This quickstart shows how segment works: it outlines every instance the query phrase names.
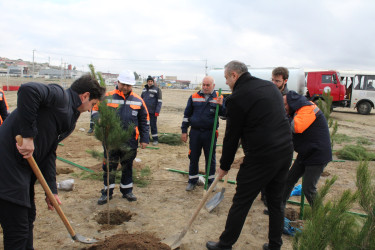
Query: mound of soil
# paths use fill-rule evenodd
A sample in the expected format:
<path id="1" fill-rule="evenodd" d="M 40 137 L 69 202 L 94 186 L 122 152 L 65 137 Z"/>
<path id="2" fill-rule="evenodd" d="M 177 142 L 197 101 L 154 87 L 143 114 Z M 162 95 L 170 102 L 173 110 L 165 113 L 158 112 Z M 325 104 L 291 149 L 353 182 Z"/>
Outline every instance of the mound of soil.
<path id="1" fill-rule="evenodd" d="M 124 211 L 119 209 L 114 209 L 116 210 L 110 210 L 110 225 L 120 225 L 124 222 L 126 222 L 130 220 L 134 214 L 128 211 Z M 97 215 L 95 216 L 95 220 L 100 224 L 108 224 L 108 215 L 107 211 L 102 211 Z"/>
<path id="2" fill-rule="evenodd" d="M 285 208 L 285 217 L 289 219 L 290 221 L 294 221 L 298 220 L 300 215 L 299 212 L 298 213 L 295 209 L 291 208 L 287 208 L 289 207 Z"/>
<path id="3" fill-rule="evenodd" d="M 171 248 L 163 243 L 161 243 L 159 239 L 152 235 L 147 233 L 136 233 L 134 234 L 122 233 L 105 238 L 105 240 L 89 247 L 82 249 L 91 250 L 119 250 L 123 249 L 130 250 L 170 250 Z"/>

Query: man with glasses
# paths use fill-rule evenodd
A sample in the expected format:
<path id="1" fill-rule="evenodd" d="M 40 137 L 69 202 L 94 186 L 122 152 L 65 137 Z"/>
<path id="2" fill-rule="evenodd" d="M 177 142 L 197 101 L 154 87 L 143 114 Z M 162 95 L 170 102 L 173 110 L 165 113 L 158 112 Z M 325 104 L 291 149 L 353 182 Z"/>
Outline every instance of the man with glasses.
<path id="1" fill-rule="evenodd" d="M 284 94 L 288 93 L 287 83 L 289 76 L 289 72 L 287 68 L 283 67 L 276 67 L 272 72 L 272 82 L 278 87 L 282 94 L 282 95 L 286 95 Z"/>

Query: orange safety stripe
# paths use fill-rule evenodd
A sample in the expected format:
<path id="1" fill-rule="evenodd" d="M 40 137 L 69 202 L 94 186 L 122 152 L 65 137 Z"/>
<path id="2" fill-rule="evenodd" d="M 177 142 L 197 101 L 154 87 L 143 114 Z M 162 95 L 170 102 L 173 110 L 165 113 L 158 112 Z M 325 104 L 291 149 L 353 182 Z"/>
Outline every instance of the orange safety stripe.
<path id="1" fill-rule="evenodd" d="M 138 140 L 139 134 L 139 130 L 137 125 L 135 128 L 136 134 L 135 139 Z"/>
<path id="2" fill-rule="evenodd" d="M 1 125 L 3 121 L 1 115 L 0 118 L 0 125 Z"/>
<path id="3" fill-rule="evenodd" d="M 2 92 L 2 97 L 4 100 L 5 106 L 6 104 L 6 109 L 9 110 L 9 107 L 5 97 L 5 95 L 2 89 L 0 89 L 1 94 Z M 0 102 L 2 100 L 0 97 Z"/>
<path id="4" fill-rule="evenodd" d="M 142 104 L 145 109 L 147 113 L 147 121 L 150 121 L 149 113 L 146 105 L 145 104 L 144 100 L 138 95 L 132 91 L 130 95 L 132 95 L 139 99 L 140 101 L 141 99 Z"/>
<path id="5" fill-rule="evenodd" d="M 293 133 L 303 133 L 316 119 L 316 114 L 319 110 L 319 108 L 314 104 L 315 105 L 304 106 L 297 110 L 294 117 L 292 122 L 291 125 Z"/>

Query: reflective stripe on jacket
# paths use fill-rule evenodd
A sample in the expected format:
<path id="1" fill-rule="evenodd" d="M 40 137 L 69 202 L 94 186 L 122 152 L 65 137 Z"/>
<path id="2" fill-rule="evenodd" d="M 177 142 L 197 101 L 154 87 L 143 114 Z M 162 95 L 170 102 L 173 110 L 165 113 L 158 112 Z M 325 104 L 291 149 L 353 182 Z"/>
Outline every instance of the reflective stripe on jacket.
<path id="1" fill-rule="evenodd" d="M 121 119 L 123 128 L 126 129 L 128 128 L 130 124 L 134 124 L 134 136 L 128 143 L 131 148 L 136 149 L 138 146 L 138 140 L 139 138 L 141 143 L 149 143 L 149 123 L 150 119 L 146 105 L 141 97 L 132 91 L 126 96 L 124 96 L 123 92 L 116 89 L 107 93 L 106 94 L 105 98 L 107 101 L 107 105 L 117 109 L 117 113 Z"/>
<path id="2" fill-rule="evenodd" d="M 189 97 L 186 108 L 185 107 L 184 117 L 181 125 L 182 133 L 187 133 L 188 127 L 191 126 L 191 128 L 212 130 L 213 129 L 215 114 L 217 103 L 217 92 L 215 91 L 212 92 L 206 102 L 204 94 L 201 90 Z M 224 116 L 225 114 L 225 102 L 223 99 L 223 105 L 219 107 L 219 115 Z M 218 121 L 216 129 L 220 126 Z"/>

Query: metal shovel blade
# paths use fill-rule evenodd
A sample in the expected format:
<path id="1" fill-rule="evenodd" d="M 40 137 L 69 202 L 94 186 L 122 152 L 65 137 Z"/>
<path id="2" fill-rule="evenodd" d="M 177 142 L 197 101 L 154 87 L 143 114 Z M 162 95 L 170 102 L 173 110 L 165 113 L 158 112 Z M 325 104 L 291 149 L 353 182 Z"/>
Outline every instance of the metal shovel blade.
<path id="1" fill-rule="evenodd" d="M 160 242 L 165 244 L 167 245 L 173 250 L 179 247 L 180 247 L 181 243 L 181 239 L 183 238 L 183 236 L 181 237 L 181 234 L 177 234 L 167 238 Z"/>
<path id="2" fill-rule="evenodd" d="M 87 244 L 92 244 L 98 242 L 97 240 L 91 238 L 85 237 L 79 234 L 75 234 L 75 236 L 72 236 L 72 239 Z"/>
<path id="3" fill-rule="evenodd" d="M 218 193 L 214 195 L 214 197 L 206 203 L 206 207 L 205 205 L 207 211 L 210 212 L 219 205 L 219 203 L 223 200 L 225 191 L 225 188 L 222 188 L 221 192 Z"/>

